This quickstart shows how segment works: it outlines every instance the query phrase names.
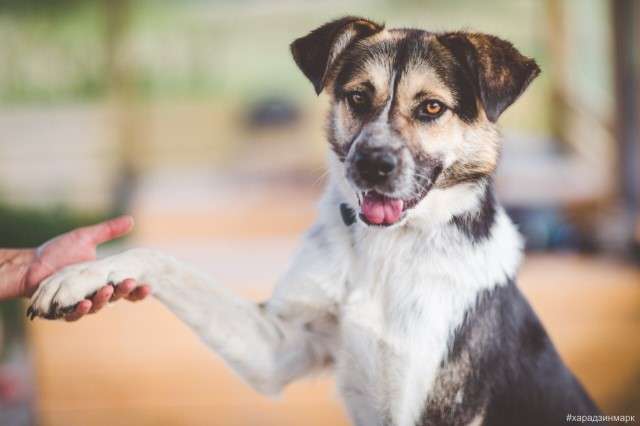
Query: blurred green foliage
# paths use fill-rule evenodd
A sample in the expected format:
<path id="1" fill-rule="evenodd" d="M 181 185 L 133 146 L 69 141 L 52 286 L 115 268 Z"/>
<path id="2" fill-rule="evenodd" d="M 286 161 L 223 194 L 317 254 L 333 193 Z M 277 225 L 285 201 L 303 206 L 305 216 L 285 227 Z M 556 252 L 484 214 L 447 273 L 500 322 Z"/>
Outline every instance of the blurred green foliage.
<path id="1" fill-rule="evenodd" d="M 104 220 L 107 216 L 95 214 L 79 213 L 63 207 L 41 209 L 30 207 L 10 207 L 0 202 L 0 247 L 23 248 L 37 246 L 51 238 L 80 226 L 92 224 Z"/>
<path id="2" fill-rule="evenodd" d="M 10 13 L 18 15 L 28 16 L 44 14 L 52 15 L 55 14 L 62 14 L 66 13 L 71 9 L 80 5 L 85 4 L 91 0 L 0 0 L 0 13 Z"/>
<path id="3" fill-rule="evenodd" d="M 0 0 L 0 37 L 3 41 L 0 50 L 4 62 L 0 65 L 0 101 L 5 104 L 66 102 L 72 100 L 92 100 L 102 97 L 106 92 L 106 79 L 103 60 L 103 32 L 101 24 L 102 4 L 99 0 Z"/>
<path id="4" fill-rule="evenodd" d="M 298 72 L 289 54 L 288 45 L 295 38 L 326 21 L 347 14 L 362 15 L 394 25 L 423 27 L 436 30 L 466 28 L 497 32 L 516 41 L 530 53 L 540 57 L 538 16 L 541 8 L 534 0 L 516 2 L 497 0 L 481 6 L 469 1 L 440 2 L 376 0 L 345 2 L 338 1 L 286 3 L 251 0 L 239 2 L 226 1 L 132 0 L 128 14 L 125 46 L 137 95 L 143 99 L 212 96 L 230 98 L 252 98 L 261 94 L 277 92 L 295 97 L 310 93 L 308 84 Z M 119 2 L 104 0 L 0 0 L 0 38 L 5 39 L 0 51 L 6 62 L 4 68 L 0 65 L 0 99 L 8 102 L 95 99 L 107 93 L 105 15 Z M 46 56 L 47 73 L 39 73 Z M 524 14 L 530 18 L 524 20 L 515 18 Z"/>
<path id="5" fill-rule="evenodd" d="M 378 0 L 277 2 L 261 0 L 119 0 L 0 0 L 0 81 L 0 104 L 41 103 L 99 102 L 111 92 L 107 52 L 111 51 L 109 44 L 107 19 L 123 2 L 128 4 L 125 22 L 126 29 L 119 43 L 125 58 L 130 95 L 144 101 L 187 99 L 211 99 L 242 104 L 257 98 L 275 95 L 309 103 L 315 98 L 309 84 L 296 68 L 289 54 L 288 45 L 295 38 L 326 21 L 346 14 L 365 16 L 395 26 L 426 28 L 435 31 L 462 29 L 487 32 L 509 39 L 526 54 L 535 58 L 543 70 L 542 75 L 502 121 L 505 126 L 538 133 L 549 133 L 549 106 L 552 69 L 549 46 L 551 32 L 545 2 L 532 0 L 477 2 L 469 0 Z M 589 39 L 588 50 L 572 48 L 577 54 L 569 60 L 581 63 L 576 79 L 582 83 L 577 95 L 600 99 L 608 92 L 597 89 L 608 76 L 601 73 L 603 56 L 607 48 L 605 3 L 594 0 L 563 0 L 569 17 L 591 14 L 584 29 L 576 32 L 580 39 Z"/>

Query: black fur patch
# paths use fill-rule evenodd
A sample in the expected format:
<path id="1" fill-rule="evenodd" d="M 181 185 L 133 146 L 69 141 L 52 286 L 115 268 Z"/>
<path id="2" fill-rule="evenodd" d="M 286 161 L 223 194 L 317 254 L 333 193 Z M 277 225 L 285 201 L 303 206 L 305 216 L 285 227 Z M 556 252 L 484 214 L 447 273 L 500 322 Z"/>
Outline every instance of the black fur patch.
<path id="1" fill-rule="evenodd" d="M 341 216 L 343 221 L 346 226 L 350 226 L 355 223 L 357 219 L 356 217 L 356 213 L 349 205 L 345 203 L 341 203 L 340 206 L 340 210 Z"/>
<path id="2" fill-rule="evenodd" d="M 478 209 L 474 211 L 466 212 L 451 219 L 451 223 L 457 227 L 462 232 L 471 240 L 475 243 L 483 241 L 489 237 L 492 227 L 495 222 L 496 208 L 496 202 L 494 194 L 492 182 L 489 180 L 486 184 L 485 190 Z"/>
<path id="3" fill-rule="evenodd" d="M 350 31 L 354 32 L 346 46 L 341 46 L 345 50 L 356 41 L 374 34 L 382 30 L 384 26 L 360 17 L 347 16 L 343 18 L 330 22 L 314 30 L 306 36 L 296 39 L 290 46 L 291 52 L 296 63 L 305 76 L 312 82 L 317 94 L 321 92 L 324 87 L 326 76 L 333 64 L 329 62 L 333 53 L 341 53 L 332 51 L 340 37 Z"/>
<path id="4" fill-rule="evenodd" d="M 465 122 L 472 122 L 478 117 L 477 99 L 477 95 L 472 76 L 467 71 L 456 59 L 451 52 L 444 48 L 441 44 L 434 40 L 431 44 L 431 48 L 427 59 L 428 63 L 433 67 L 439 77 L 451 90 L 454 95 L 456 104 L 453 111 Z"/>
<path id="5" fill-rule="evenodd" d="M 464 72 L 456 77 L 472 84 L 477 97 L 481 102 L 489 120 L 495 122 L 504 110 L 512 104 L 522 93 L 534 78 L 539 75 L 540 70 L 535 61 L 520 54 L 511 43 L 494 36 L 483 34 L 473 33 L 453 32 L 439 35 L 437 40 L 446 47 Z"/>
<path id="6" fill-rule="evenodd" d="M 467 312 L 461 325 L 452 340 L 448 356 L 442 363 L 433 388 L 428 397 L 418 426 L 440 426 L 468 424 L 478 416 L 484 419 L 481 424 L 487 426 L 540 426 L 564 425 L 567 413 L 578 415 L 598 414 L 599 410 L 587 395 L 580 384 L 563 363 L 537 317 L 514 283 L 510 280 L 506 285 L 479 293 L 475 307 Z"/>

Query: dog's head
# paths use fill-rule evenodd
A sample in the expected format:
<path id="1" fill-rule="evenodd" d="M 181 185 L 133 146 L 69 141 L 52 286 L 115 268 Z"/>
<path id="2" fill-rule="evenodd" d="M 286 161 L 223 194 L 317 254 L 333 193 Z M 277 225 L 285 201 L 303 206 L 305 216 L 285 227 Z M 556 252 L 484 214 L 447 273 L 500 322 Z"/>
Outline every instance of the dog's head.
<path id="1" fill-rule="evenodd" d="M 362 221 L 369 225 L 391 225 L 401 223 L 425 198 L 432 188 L 444 189 L 485 179 L 494 172 L 500 154 L 495 123 L 503 111 L 515 101 L 540 71 L 533 60 L 522 55 L 508 42 L 490 35 L 463 32 L 433 33 L 421 30 L 391 29 L 363 18 L 346 17 L 324 25 L 292 43 L 291 51 L 298 66 L 314 85 L 316 92 L 327 91 L 332 104 L 329 120 L 329 141 L 335 154 L 339 174 L 352 190 Z"/>

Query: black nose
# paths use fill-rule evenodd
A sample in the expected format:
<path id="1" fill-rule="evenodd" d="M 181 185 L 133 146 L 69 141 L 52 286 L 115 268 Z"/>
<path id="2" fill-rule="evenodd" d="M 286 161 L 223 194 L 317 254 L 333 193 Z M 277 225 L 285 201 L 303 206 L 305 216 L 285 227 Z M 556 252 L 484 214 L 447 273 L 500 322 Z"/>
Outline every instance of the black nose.
<path id="1" fill-rule="evenodd" d="M 356 152 L 354 159 L 354 163 L 360 177 L 370 185 L 374 185 L 382 183 L 392 174 L 397 167 L 398 161 L 397 155 L 388 149 L 371 149 L 367 150 L 360 150 Z"/>

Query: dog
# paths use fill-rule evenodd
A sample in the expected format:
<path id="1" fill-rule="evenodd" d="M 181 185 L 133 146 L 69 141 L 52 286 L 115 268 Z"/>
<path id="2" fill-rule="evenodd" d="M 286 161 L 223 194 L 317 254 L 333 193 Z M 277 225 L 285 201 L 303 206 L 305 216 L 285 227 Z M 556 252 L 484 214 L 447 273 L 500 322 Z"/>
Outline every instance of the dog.
<path id="1" fill-rule="evenodd" d="M 305 235 L 294 260 L 267 302 L 259 304 L 241 299 L 170 256 L 147 249 L 135 249 L 92 262 L 69 267 L 44 281 L 32 298 L 29 315 L 58 318 L 107 282 L 117 283 L 129 277 L 151 285 L 153 295 L 185 322 L 251 386 L 264 394 L 276 394 L 289 383 L 315 371 L 330 368 L 336 373 L 338 389 L 354 425 L 563 425 L 567 415 L 595 415 L 599 411 L 575 377 L 563 363 L 540 322 L 514 282 L 524 246 L 518 232 L 494 196 L 492 178 L 500 155 L 500 139 L 496 121 L 540 72 L 535 61 L 522 55 L 508 42 L 491 35 L 467 32 L 436 33 L 413 29 L 386 29 L 383 25 L 360 17 L 344 17 L 319 27 L 290 44 L 293 59 L 318 93 L 325 91 L 331 101 L 327 130 L 330 172 L 316 222 Z"/>

